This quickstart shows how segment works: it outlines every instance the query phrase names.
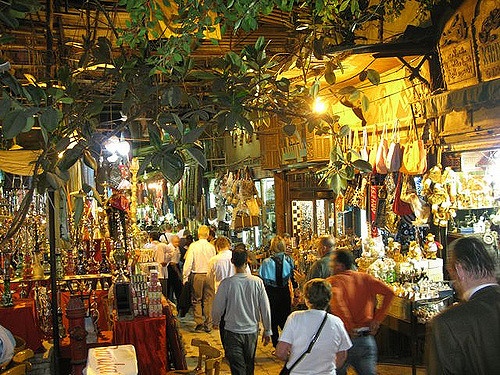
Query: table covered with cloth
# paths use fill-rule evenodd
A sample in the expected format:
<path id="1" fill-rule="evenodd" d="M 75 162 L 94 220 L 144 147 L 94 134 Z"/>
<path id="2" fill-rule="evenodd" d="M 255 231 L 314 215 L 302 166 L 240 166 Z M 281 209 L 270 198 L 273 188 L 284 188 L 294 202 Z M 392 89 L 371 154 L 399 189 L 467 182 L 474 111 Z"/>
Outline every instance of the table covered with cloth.
<path id="1" fill-rule="evenodd" d="M 23 338 L 26 342 L 27 347 L 35 351 L 36 351 L 42 347 L 43 333 L 37 323 L 35 305 L 35 301 L 32 299 L 19 299 L 14 301 L 14 306 L 10 307 L 0 307 L 0 324 L 9 330 L 12 334 Z"/>
<path id="2" fill-rule="evenodd" d="M 138 362 L 139 374 L 144 375 L 166 375 L 168 367 L 168 345 L 166 333 L 166 318 L 164 315 L 160 317 L 137 317 L 132 320 L 115 321 L 113 329 L 113 342 L 117 345 L 130 344 L 134 345 L 136 351 Z"/>

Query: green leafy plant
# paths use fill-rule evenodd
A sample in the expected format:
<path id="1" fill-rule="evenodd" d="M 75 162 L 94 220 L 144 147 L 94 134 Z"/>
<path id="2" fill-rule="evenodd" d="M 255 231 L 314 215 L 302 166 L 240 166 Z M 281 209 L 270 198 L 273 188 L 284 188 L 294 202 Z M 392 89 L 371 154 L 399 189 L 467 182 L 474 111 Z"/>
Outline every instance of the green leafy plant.
<path id="1" fill-rule="evenodd" d="M 338 118 L 329 118 L 329 123 L 334 125 L 322 127 L 322 131 L 331 135 L 333 144 L 330 153 L 330 160 L 328 165 L 318 172 L 321 176 L 321 181 L 326 181 L 329 185 L 335 195 L 341 194 L 347 187 L 347 183 L 354 178 L 356 173 L 371 172 L 372 168 L 370 163 L 362 159 L 360 154 L 356 150 L 350 149 L 346 150 L 344 140 L 351 130 L 348 125 L 339 126 L 338 122 Z"/>
<path id="2" fill-rule="evenodd" d="M 140 148 L 141 172 L 149 168 L 158 169 L 171 183 L 176 183 L 182 176 L 186 163 L 194 162 L 206 167 L 205 154 L 198 141 L 203 133 L 223 132 L 241 128 L 250 133 L 259 127 L 265 127 L 272 116 L 278 117 L 287 136 L 301 130 L 331 135 L 334 142 L 329 167 L 324 170 L 324 178 L 329 181 L 335 193 L 341 192 L 356 170 L 365 171 L 369 167 L 352 151 L 342 150 L 340 146 L 346 130 L 338 125 L 339 119 L 319 116 L 311 110 L 311 105 L 322 89 L 322 79 L 332 88 L 336 85 L 336 69 L 342 70 L 342 48 L 356 44 L 358 30 L 368 21 L 397 14 L 404 8 L 405 0 L 385 1 L 372 5 L 364 1 L 352 0 L 333 1 L 249 0 L 168 1 L 120 0 L 119 5 L 125 7 L 131 16 L 123 29 L 116 29 L 103 3 L 92 0 L 88 4 L 107 15 L 110 29 L 118 41 L 117 49 L 106 37 L 94 38 L 91 31 L 82 37 L 84 51 L 76 65 L 59 66 L 57 74 L 42 85 L 35 83 L 23 86 L 8 70 L 8 63 L 0 59 L 0 119 L 3 137 L 9 140 L 40 125 L 42 136 L 43 153 L 37 163 L 36 188 L 42 192 L 48 187 L 61 190 L 69 178 L 68 169 L 79 160 L 97 170 L 104 135 L 96 131 L 101 124 L 101 113 L 105 107 L 118 102 L 126 119 L 113 126 L 112 133 L 119 134 L 140 118 L 148 118 L 149 145 Z M 239 52 L 232 51 L 221 57 L 216 64 L 199 67 L 192 58 L 202 39 L 219 28 L 222 35 L 258 30 L 260 16 L 269 14 L 276 9 L 290 13 L 297 31 L 298 48 L 280 59 L 265 52 L 267 44 L 263 38 Z M 36 11 L 39 3 L 33 0 L 12 0 L 0 3 L 0 45 L 13 39 L 4 31 L 17 28 L 26 14 Z M 351 87 L 332 91 L 343 104 L 352 107 L 360 120 L 370 101 L 360 90 Z M 292 66 L 302 70 L 302 80 L 293 82 L 279 74 Z M 102 63 L 107 67 L 88 76 L 93 82 L 91 86 L 83 84 L 79 75 L 88 75 L 87 67 Z M 381 78 L 375 70 L 367 69 L 358 77 L 377 85 Z M 158 21 L 164 21 L 172 33 L 169 37 L 157 28 Z M 424 9 L 430 9 L 436 0 L 420 1 Z M 325 63 L 321 70 L 314 66 L 313 57 Z M 212 43 L 219 43 L 214 37 Z"/>

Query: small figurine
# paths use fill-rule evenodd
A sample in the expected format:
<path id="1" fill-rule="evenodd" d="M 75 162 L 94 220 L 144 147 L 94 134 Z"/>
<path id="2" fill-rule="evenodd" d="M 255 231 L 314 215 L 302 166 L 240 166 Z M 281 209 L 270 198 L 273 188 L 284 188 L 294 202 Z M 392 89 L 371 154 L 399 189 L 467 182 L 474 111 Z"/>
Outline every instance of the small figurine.
<path id="1" fill-rule="evenodd" d="M 401 245 L 400 243 L 395 241 L 394 238 L 390 237 L 387 239 L 388 243 L 385 249 L 386 253 L 386 256 L 393 259 L 396 259 L 400 253 L 401 249 Z"/>
<path id="2" fill-rule="evenodd" d="M 418 261 L 422 260 L 422 251 L 417 241 L 410 241 L 409 247 L 407 255 L 409 256 L 407 257 Z"/>
<path id="3" fill-rule="evenodd" d="M 435 237 L 433 233 L 428 233 L 426 237 L 426 241 L 424 245 L 424 255 L 426 259 L 436 259 L 438 251 L 442 251 L 443 247 L 439 242 L 435 241 Z"/>

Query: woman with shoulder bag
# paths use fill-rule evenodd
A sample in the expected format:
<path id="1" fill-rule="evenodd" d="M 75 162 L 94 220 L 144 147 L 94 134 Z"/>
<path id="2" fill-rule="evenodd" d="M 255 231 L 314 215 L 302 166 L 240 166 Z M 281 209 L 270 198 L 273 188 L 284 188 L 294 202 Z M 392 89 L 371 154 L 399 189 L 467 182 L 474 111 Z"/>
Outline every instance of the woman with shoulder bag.
<path id="1" fill-rule="evenodd" d="M 286 362 L 280 374 L 290 374 L 297 375 L 301 374 L 336 375 L 336 369 L 342 366 L 347 357 L 347 351 L 352 345 L 350 338 L 340 318 L 325 311 L 329 306 L 331 295 L 331 285 L 323 279 L 316 278 L 308 281 L 304 286 L 303 293 L 308 310 L 298 311 L 293 312 L 288 318 L 277 345 L 275 355 Z"/>

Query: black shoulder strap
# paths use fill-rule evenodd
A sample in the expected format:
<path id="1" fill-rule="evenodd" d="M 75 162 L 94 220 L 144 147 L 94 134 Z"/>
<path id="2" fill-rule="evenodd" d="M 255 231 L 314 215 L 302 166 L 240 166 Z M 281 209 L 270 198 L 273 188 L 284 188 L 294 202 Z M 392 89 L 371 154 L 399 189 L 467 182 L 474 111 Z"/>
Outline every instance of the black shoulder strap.
<path id="1" fill-rule="evenodd" d="M 283 286 L 283 259 L 278 256 L 273 256 L 272 259 L 274 260 L 275 264 L 275 271 L 276 273 L 275 278 L 277 286 Z"/>
<path id="2" fill-rule="evenodd" d="M 310 353 L 322 330 L 324 326 L 328 316 L 328 312 L 325 312 L 325 315 L 320 326 L 319 327 L 317 331 L 313 337 L 307 349 L 292 365 L 289 369 L 290 372 L 303 358 L 304 358 L 307 353 Z"/>

